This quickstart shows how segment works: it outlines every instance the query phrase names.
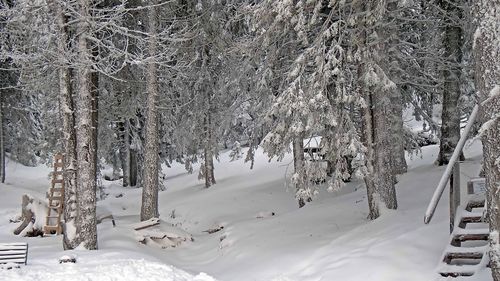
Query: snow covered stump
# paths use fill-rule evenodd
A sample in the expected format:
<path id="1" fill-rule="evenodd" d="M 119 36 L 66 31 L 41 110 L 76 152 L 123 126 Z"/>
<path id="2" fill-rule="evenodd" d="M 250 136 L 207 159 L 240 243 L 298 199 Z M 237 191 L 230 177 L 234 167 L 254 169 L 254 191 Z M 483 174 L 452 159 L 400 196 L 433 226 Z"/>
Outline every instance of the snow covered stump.
<path id="1" fill-rule="evenodd" d="M 65 255 L 59 258 L 59 262 L 60 264 L 65 263 L 76 263 L 77 261 L 76 256 L 74 255 Z"/>
<path id="2" fill-rule="evenodd" d="M 29 237 L 43 235 L 43 219 L 45 218 L 48 211 L 48 206 L 44 201 L 27 194 L 22 195 L 22 209 L 21 218 L 22 222 L 14 231 L 14 235 L 31 236 Z"/>

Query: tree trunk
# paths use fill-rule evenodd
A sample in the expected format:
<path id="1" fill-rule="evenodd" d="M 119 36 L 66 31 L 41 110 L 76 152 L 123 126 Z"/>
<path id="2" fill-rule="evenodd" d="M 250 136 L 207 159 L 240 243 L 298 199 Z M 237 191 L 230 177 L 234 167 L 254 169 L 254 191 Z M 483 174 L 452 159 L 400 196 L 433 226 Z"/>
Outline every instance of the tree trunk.
<path id="1" fill-rule="evenodd" d="M 380 216 L 379 203 L 379 198 L 375 184 L 375 170 L 374 166 L 375 158 L 375 148 L 373 130 L 373 106 L 372 95 L 369 88 L 365 80 L 369 66 L 368 63 L 371 59 L 368 53 L 366 44 L 367 40 L 367 26 L 364 19 L 360 19 L 358 23 L 358 28 L 359 32 L 357 40 L 358 44 L 358 48 L 362 51 L 362 57 L 358 64 L 357 74 L 358 78 L 359 95 L 364 99 L 365 103 L 362 114 L 362 133 L 364 144 L 366 148 L 365 158 L 365 163 L 367 171 L 364 177 L 367 193 L 369 212 L 368 218 L 374 220 Z M 357 13 L 362 14 L 366 13 L 368 3 L 364 1 L 358 1 L 355 8 Z"/>
<path id="2" fill-rule="evenodd" d="M 118 122 L 119 142 L 120 140 L 119 150 L 121 166 L 123 175 L 122 180 L 122 187 L 126 187 L 130 186 L 130 142 L 129 123 L 128 121 Z"/>
<path id="3" fill-rule="evenodd" d="M 212 146 L 213 146 L 212 134 L 211 109 L 210 105 L 206 115 L 205 120 L 205 132 L 206 138 L 205 136 L 204 159 L 204 169 L 205 187 L 208 188 L 212 185 L 216 183 L 214 175 L 214 160 L 213 162 L 214 155 Z M 208 97 L 209 101 L 207 102 L 210 104 L 210 97 Z"/>
<path id="4" fill-rule="evenodd" d="M 300 208 L 304 207 L 306 203 L 312 200 L 310 193 L 307 189 L 307 181 L 305 165 L 304 149 L 303 140 L 304 138 L 302 134 L 294 138 L 293 143 L 294 171 L 293 182 L 295 186 L 296 192 L 296 197 Z"/>
<path id="5" fill-rule="evenodd" d="M 459 7 L 460 4 L 458 0 L 439 0 L 440 8 L 444 10 L 446 14 L 443 42 L 445 62 L 445 68 L 443 72 L 443 80 L 444 78 L 441 124 L 440 151 L 438 157 L 438 165 L 444 165 L 448 164 L 450 158 L 460 138 L 460 112 L 458 109 L 460 93 L 460 82 L 462 55 L 462 30 L 459 25 L 462 18 L 462 13 Z"/>
<path id="6" fill-rule="evenodd" d="M 500 52 L 500 47 L 498 40 L 500 37 L 500 28 L 499 24 L 500 20 L 500 0 L 480 0 L 475 2 L 475 15 L 478 26 L 478 30 L 476 32 L 474 53 L 476 86 L 480 101 L 480 117 L 483 124 L 481 141 L 482 139 L 484 157 L 483 164 L 483 171 L 485 172 L 490 226 L 490 240 L 491 250 L 490 255 L 492 276 L 494 281 L 500 281 L 500 195 L 500 119 L 499 115 L 500 109 L 500 67 L 498 64 L 498 59 Z"/>
<path id="7" fill-rule="evenodd" d="M 92 142 L 93 142 L 91 146 L 94 151 L 92 152 L 94 156 L 93 169 L 95 170 L 96 180 L 97 182 L 98 160 L 97 150 L 98 148 L 98 125 L 99 91 L 99 73 L 96 71 L 92 71 L 90 81 L 91 79 L 91 86 L 92 108 Z M 95 46 L 92 51 L 92 58 L 98 58 L 98 52 Z"/>
<path id="8" fill-rule="evenodd" d="M 361 83 L 360 89 L 365 100 L 366 105 L 363 109 L 363 133 L 364 143 L 366 147 L 366 163 L 367 173 L 364 178 L 367 191 L 367 195 L 369 210 L 368 219 L 373 220 L 380 216 L 379 205 L 379 200 L 375 184 L 375 171 L 374 167 L 375 149 L 373 131 L 373 113 L 372 96 L 367 88 L 366 90 L 364 83 Z M 365 72 L 365 65 L 361 65 L 358 70 L 358 74 L 360 78 L 364 76 Z"/>
<path id="9" fill-rule="evenodd" d="M 1 183 L 5 183 L 6 171 L 6 166 L 5 168 L 6 163 L 5 158 L 5 147 L 4 128 L 4 116 L 3 112 L 4 112 L 3 106 L 3 102 L 4 98 L 3 99 L 3 94 L 0 94 L 0 179 Z"/>
<path id="10" fill-rule="evenodd" d="M 386 92 L 388 79 L 381 68 L 374 66 L 378 69 L 377 74 L 384 85 L 378 85 L 375 89 L 371 91 L 373 96 L 372 99 L 373 106 L 372 113 L 374 149 L 374 180 L 376 188 L 387 208 L 392 209 L 397 209 L 397 202 L 394 178 L 394 173 L 393 152 L 395 147 L 391 145 L 390 129 L 392 125 L 390 120 L 392 108 L 390 98 L 390 92 Z M 388 91 L 396 91 L 396 86 L 395 86 Z"/>
<path id="11" fill-rule="evenodd" d="M 395 89 L 391 98 L 392 109 L 391 118 L 391 123 L 390 125 L 392 133 L 391 135 L 392 151 L 393 155 L 392 156 L 393 172 L 396 174 L 401 174 L 406 173 L 408 168 L 405 157 L 404 141 L 403 136 L 404 136 L 403 119 L 403 103 L 401 91 Z"/>
<path id="12" fill-rule="evenodd" d="M 77 208 L 77 186 L 76 153 L 76 134 L 72 82 L 71 83 L 72 74 L 69 65 L 63 63 L 59 70 L 59 100 L 63 123 L 62 130 L 64 161 L 64 178 L 65 184 L 63 209 L 65 221 L 65 230 L 63 234 L 63 246 L 64 250 L 73 249 L 78 246 L 78 234 L 80 231 L 79 226 L 76 221 L 78 215 Z M 57 24 L 57 49 L 60 54 L 68 54 L 67 45 L 69 42 L 69 32 L 67 26 L 68 19 L 65 15 L 64 9 L 57 1 L 51 0 L 49 4 L 55 16 Z"/>
<path id="13" fill-rule="evenodd" d="M 157 66 L 154 57 L 157 52 L 157 7 L 155 7 L 157 0 L 153 0 L 150 4 L 151 5 L 148 9 L 148 20 L 149 40 L 148 44 L 149 54 L 149 61 L 147 65 L 147 84 L 146 86 L 148 94 L 147 99 L 146 125 L 145 126 L 146 130 L 144 154 L 144 165 L 143 169 L 144 173 L 141 212 L 141 222 L 159 216 L 158 210 L 159 172 L 159 132 L 157 108 L 158 93 Z"/>
<path id="14" fill-rule="evenodd" d="M 90 27 L 86 18 L 90 17 L 89 9 L 91 4 L 90 0 L 79 0 L 78 4 L 78 13 L 80 17 L 77 27 L 77 42 L 78 60 L 79 64 L 77 68 L 77 100 L 78 110 L 77 114 L 78 118 L 77 127 L 77 162 L 78 166 L 77 189 L 78 222 L 80 239 L 80 245 L 89 250 L 97 249 L 96 191 L 95 144 L 93 137 L 92 84 L 91 78 L 92 70 L 92 53 L 87 40 L 90 35 Z"/>
<path id="15" fill-rule="evenodd" d="M 129 151 L 129 166 L 128 164 L 129 172 L 129 183 L 131 187 L 136 187 L 137 185 L 137 179 L 138 181 L 137 174 L 138 169 L 137 162 L 137 150 L 134 148 L 130 148 Z"/>

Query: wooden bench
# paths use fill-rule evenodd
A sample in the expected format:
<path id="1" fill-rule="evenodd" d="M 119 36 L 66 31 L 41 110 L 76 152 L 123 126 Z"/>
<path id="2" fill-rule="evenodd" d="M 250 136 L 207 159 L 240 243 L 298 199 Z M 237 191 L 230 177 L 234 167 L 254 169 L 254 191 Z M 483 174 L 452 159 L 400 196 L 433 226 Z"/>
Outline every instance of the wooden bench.
<path id="1" fill-rule="evenodd" d="M 27 261 L 28 251 L 28 243 L 18 242 L 20 243 L 0 243 L 0 264 L 18 264 L 16 265 L 22 264 L 26 265 Z"/>

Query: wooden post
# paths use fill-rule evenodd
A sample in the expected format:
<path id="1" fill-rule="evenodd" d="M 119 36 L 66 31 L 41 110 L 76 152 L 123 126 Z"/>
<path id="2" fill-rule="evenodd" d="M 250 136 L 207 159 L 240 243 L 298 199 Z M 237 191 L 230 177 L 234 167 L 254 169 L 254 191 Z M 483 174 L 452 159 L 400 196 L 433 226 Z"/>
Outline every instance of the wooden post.
<path id="1" fill-rule="evenodd" d="M 460 205 L 460 191 L 461 193 L 460 184 L 460 163 L 457 161 L 453 167 L 453 172 L 451 177 L 450 178 L 450 233 L 454 232 L 453 231 L 456 214 L 457 207 Z"/>

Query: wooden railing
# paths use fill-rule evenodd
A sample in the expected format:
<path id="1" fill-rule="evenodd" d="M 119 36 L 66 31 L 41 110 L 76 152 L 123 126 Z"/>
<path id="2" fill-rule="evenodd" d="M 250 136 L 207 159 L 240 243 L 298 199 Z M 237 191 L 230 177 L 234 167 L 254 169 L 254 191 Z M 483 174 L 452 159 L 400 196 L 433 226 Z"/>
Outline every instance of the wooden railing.
<path id="1" fill-rule="evenodd" d="M 458 160 L 469 134 L 473 124 L 477 116 L 479 108 L 476 104 L 470 116 L 467 124 L 444 172 L 429 204 L 424 217 L 424 223 L 428 224 L 431 220 L 435 212 L 438 203 L 443 193 L 447 183 L 453 173 L 454 175 L 450 187 L 450 220 L 451 228 L 453 225 L 456 208 L 460 203 L 459 164 Z"/>

